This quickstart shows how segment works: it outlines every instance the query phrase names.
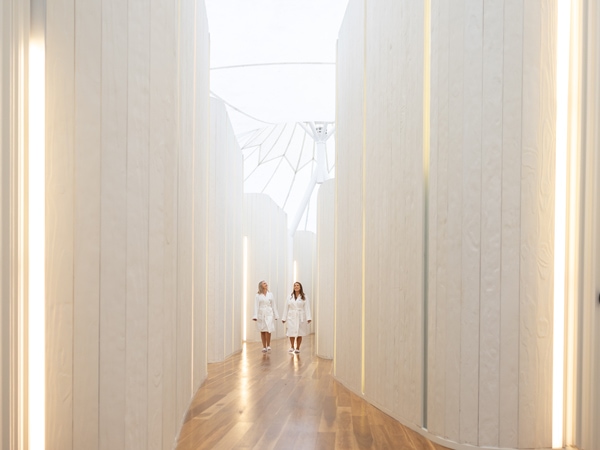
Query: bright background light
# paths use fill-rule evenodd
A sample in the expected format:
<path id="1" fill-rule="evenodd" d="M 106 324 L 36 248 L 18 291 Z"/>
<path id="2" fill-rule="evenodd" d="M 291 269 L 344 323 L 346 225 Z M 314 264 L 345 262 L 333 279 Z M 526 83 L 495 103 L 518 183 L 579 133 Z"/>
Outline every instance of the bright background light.
<path id="1" fill-rule="evenodd" d="M 29 244 L 28 251 L 29 276 L 28 283 L 29 297 L 28 308 L 28 378 L 29 450 L 45 449 L 45 55 L 43 42 L 33 41 L 29 49 L 29 168 L 28 181 L 29 206 L 28 231 Z"/>
<path id="2" fill-rule="evenodd" d="M 565 302 L 566 219 L 566 197 L 567 185 L 566 181 L 567 159 L 568 80 L 569 70 L 570 16 L 570 0 L 559 0 L 557 15 L 557 65 L 556 96 L 557 105 L 556 126 L 555 215 L 554 276 L 553 372 L 552 425 L 552 448 L 562 448 L 564 436 L 564 378 Z"/>

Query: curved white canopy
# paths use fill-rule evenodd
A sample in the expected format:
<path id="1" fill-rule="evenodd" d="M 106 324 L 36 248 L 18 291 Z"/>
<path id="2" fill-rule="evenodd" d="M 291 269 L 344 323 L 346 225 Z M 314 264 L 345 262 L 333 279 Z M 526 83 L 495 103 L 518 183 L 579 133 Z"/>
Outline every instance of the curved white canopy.
<path id="1" fill-rule="evenodd" d="M 289 221 L 295 215 L 316 165 L 315 146 L 310 137 L 297 122 L 335 122 L 335 70 L 337 34 L 347 5 L 348 0 L 206 0 L 211 44 L 211 93 L 226 103 L 234 131 L 238 137 L 244 154 L 245 192 L 267 192 L 288 214 Z M 314 230 L 316 224 L 315 213 L 316 190 L 298 228 Z M 327 142 L 327 174 L 333 175 L 334 143 L 332 139 Z M 273 141 L 272 136 L 279 134 L 282 138 Z M 303 161 L 300 166 L 293 161 Z"/>

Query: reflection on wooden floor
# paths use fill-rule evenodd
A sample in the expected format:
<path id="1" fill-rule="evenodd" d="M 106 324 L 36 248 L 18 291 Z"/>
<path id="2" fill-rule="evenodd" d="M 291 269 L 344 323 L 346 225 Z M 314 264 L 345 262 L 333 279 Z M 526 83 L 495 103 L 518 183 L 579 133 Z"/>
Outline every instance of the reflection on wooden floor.
<path id="1" fill-rule="evenodd" d="M 281 339 L 272 342 L 272 352 L 263 354 L 259 343 L 247 343 L 243 351 L 220 363 L 209 364 L 207 379 L 195 396 L 180 434 L 176 450 L 219 449 L 372 449 L 440 450 L 445 448 L 427 440 L 369 404 L 334 380 L 332 376 L 333 361 L 318 358 L 314 354 L 312 335 L 304 339 L 301 354 L 293 355 L 288 354 L 289 340 Z"/>

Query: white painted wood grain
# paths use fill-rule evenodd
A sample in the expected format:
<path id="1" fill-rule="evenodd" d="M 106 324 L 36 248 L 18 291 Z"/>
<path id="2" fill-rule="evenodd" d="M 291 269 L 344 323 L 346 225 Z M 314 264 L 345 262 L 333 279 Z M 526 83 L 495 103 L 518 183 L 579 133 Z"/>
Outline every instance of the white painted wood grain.
<path id="1" fill-rule="evenodd" d="M 89 448 L 95 450 L 99 449 L 99 374 L 100 242 L 100 195 L 101 177 L 99 168 L 101 164 L 101 103 L 102 99 L 101 82 L 101 4 L 91 4 L 84 8 L 75 8 L 75 47 L 75 126 L 74 206 L 74 272 L 73 276 L 74 306 L 73 379 L 73 448 Z"/>
<path id="2" fill-rule="evenodd" d="M 523 2 L 524 12 L 523 61 L 523 118 L 522 125 L 521 258 L 519 394 L 519 433 L 518 446 L 523 447 L 547 447 L 551 446 L 552 350 L 553 249 L 554 204 L 555 96 L 555 74 L 556 2 Z"/>
<path id="3" fill-rule="evenodd" d="M 128 6 L 127 121 L 127 159 L 126 163 L 127 173 L 126 191 L 127 207 L 126 217 L 127 237 L 127 271 L 126 326 L 125 431 L 126 429 L 125 448 L 147 448 L 148 426 L 148 310 L 149 256 L 148 242 L 149 238 L 149 128 L 150 30 L 150 9 L 148 4 L 133 3 Z"/>
<path id="4" fill-rule="evenodd" d="M 53 413 L 46 415 L 46 442 L 58 448 L 72 449 L 73 427 L 63 425 L 63 421 L 73 421 L 73 290 L 72 286 L 74 249 L 73 234 L 73 223 L 74 181 L 72 176 L 74 164 L 74 131 L 75 127 L 74 106 L 74 49 L 72 44 L 74 37 L 74 9 L 72 0 L 59 0 L 47 2 L 46 15 L 46 132 L 46 201 L 45 205 L 46 221 L 46 307 L 46 408 Z M 53 65 L 52 61 L 61 61 Z"/>
<path id="5" fill-rule="evenodd" d="M 422 419 L 423 366 L 422 305 L 423 221 L 422 173 L 423 31 L 423 5 L 393 2 L 367 2 L 366 15 L 366 180 L 365 278 L 366 300 L 366 367 L 365 394 L 371 401 L 407 423 L 420 424 Z"/>
<path id="6" fill-rule="evenodd" d="M 316 354 L 323 358 L 332 359 L 334 347 L 334 279 L 335 233 L 333 212 L 335 207 L 335 180 L 331 179 L 322 184 L 319 189 L 318 200 L 317 225 L 317 251 L 316 286 L 313 304 L 315 321 L 314 327 L 316 336 Z"/>
<path id="7" fill-rule="evenodd" d="M 179 6 L 179 24 L 178 28 L 179 40 L 178 78 L 179 88 L 179 149 L 177 157 L 177 195 L 176 199 L 177 207 L 176 231 L 177 251 L 177 323 L 176 327 L 177 369 L 177 406 L 175 414 L 177 428 L 179 428 L 193 394 L 192 387 L 191 359 L 192 353 L 192 322 L 193 224 L 193 161 L 194 67 L 194 46 L 195 0 L 182 0 Z"/>
<path id="8" fill-rule="evenodd" d="M 119 1 L 110 0 L 102 3 L 102 149 L 101 172 L 100 299 L 100 368 L 99 390 L 100 396 L 99 435 L 100 449 L 125 448 L 126 319 L 127 264 L 126 259 L 127 237 L 126 217 L 127 209 L 126 191 L 127 111 L 127 4 Z"/>
<path id="9" fill-rule="evenodd" d="M 499 397 L 500 401 L 498 430 L 500 447 L 517 447 L 519 391 L 519 329 L 520 268 L 521 154 L 522 88 L 523 6 L 522 0 L 510 0 L 505 2 L 504 25 L 503 115 L 502 186 L 502 238 L 500 336 L 500 374 Z"/>
<path id="10" fill-rule="evenodd" d="M 247 257 L 248 271 L 245 289 L 247 298 L 246 313 L 246 340 L 250 342 L 260 341 L 260 335 L 256 329 L 256 323 L 252 320 L 255 296 L 258 290 L 258 283 L 262 280 L 269 282 L 269 289 L 273 294 L 280 314 L 282 313 L 284 304 L 291 291 L 287 285 L 287 275 L 285 271 L 288 254 L 287 235 L 287 217 L 285 213 L 271 198 L 264 194 L 244 194 L 243 209 L 243 234 L 247 239 Z M 278 323 L 276 332 L 272 334 L 272 339 L 280 338 L 285 336 L 282 325 Z M 281 244 L 285 233 L 285 245 Z"/>
<path id="11" fill-rule="evenodd" d="M 364 13 L 365 7 L 364 0 L 350 0 L 339 34 L 337 57 L 337 92 L 336 143 L 336 179 L 337 183 L 336 202 L 336 276 L 335 363 L 335 377 L 354 392 L 361 392 L 362 344 L 362 328 L 363 238 L 363 141 L 364 61 Z"/>
<path id="12" fill-rule="evenodd" d="M 208 26 L 204 1 L 197 1 L 195 38 L 196 46 L 195 112 L 194 141 L 194 248 L 194 307 L 193 311 L 194 319 L 193 356 L 192 362 L 195 391 L 207 376 L 207 316 L 206 312 L 207 300 L 206 294 L 207 284 L 207 219 L 208 213 L 207 190 L 207 178 L 209 147 L 210 105 L 208 100 L 209 90 L 209 47 Z"/>
<path id="13" fill-rule="evenodd" d="M 502 183 L 503 85 L 503 57 L 504 1 L 489 1 L 484 4 L 482 23 L 483 27 L 482 75 L 481 172 L 481 244 L 480 307 L 479 390 L 479 434 L 478 445 L 483 446 L 499 447 L 500 342 L 502 218 Z"/>

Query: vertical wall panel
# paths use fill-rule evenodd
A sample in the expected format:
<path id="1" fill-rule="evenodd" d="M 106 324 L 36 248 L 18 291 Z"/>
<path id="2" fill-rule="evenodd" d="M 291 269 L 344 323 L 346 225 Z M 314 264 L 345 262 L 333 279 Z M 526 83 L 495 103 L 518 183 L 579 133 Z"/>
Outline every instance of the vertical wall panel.
<path id="1" fill-rule="evenodd" d="M 519 366 L 520 241 L 521 179 L 521 154 L 522 84 L 523 7 L 522 0 L 508 0 L 505 4 L 504 18 L 503 77 L 503 108 L 502 123 L 503 129 L 502 140 L 502 237 L 500 336 L 500 374 L 499 397 L 500 401 L 499 416 L 499 447 L 516 447 L 518 430 Z"/>
<path id="2" fill-rule="evenodd" d="M 258 289 L 258 283 L 262 280 L 266 280 L 269 284 L 269 290 L 272 292 L 280 314 L 283 312 L 284 301 L 289 297 L 287 276 L 285 271 L 281 272 L 282 265 L 287 271 L 287 266 L 282 262 L 287 261 L 287 240 L 282 240 L 283 233 L 287 236 L 287 215 L 271 198 L 263 194 L 244 194 L 243 215 L 243 234 L 247 239 L 247 282 L 244 287 L 247 300 L 247 304 L 245 308 L 246 320 L 246 340 L 252 342 L 260 341 L 260 335 L 256 329 L 256 323 L 252 320 L 255 296 Z M 285 336 L 280 320 L 273 335 L 272 339 L 281 338 Z"/>
<path id="3" fill-rule="evenodd" d="M 350 0 L 339 33 L 337 56 L 336 179 L 336 230 L 335 257 L 336 261 L 335 340 L 336 344 L 334 366 L 336 378 L 355 392 L 361 392 L 362 349 L 362 332 L 363 234 L 363 149 L 364 51 L 364 0 Z M 356 255 L 351 259 L 347 255 Z"/>
<path id="4" fill-rule="evenodd" d="M 109 0 L 102 3 L 102 137 L 101 182 L 100 291 L 100 370 L 99 388 L 100 394 L 99 429 L 100 449 L 125 447 L 125 379 L 126 356 L 125 352 L 126 316 L 126 250 L 127 246 L 126 233 L 127 199 L 123 194 L 126 190 L 127 96 L 127 2 Z"/>
<path id="5" fill-rule="evenodd" d="M 177 412 L 179 416 L 176 428 L 180 426 L 193 393 L 190 367 L 192 354 L 192 325 L 193 241 L 193 147 L 194 132 L 193 127 L 194 101 L 189 99 L 194 99 L 194 49 L 195 45 L 194 36 L 196 2 L 192 0 L 180 1 L 179 12 L 179 44 L 180 48 L 179 65 L 179 148 L 177 174 L 177 232 L 177 313 L 176 337 L 177 359 Z"/>
<path id="6" fill-rule="evenodd" d="M 335 179 L 327 181 L 320 186 L 318 196 L 317 229 L 317 261 L 315 291 L 313 295 L 313 316 L 315 320 L 314 328 L 316 336 L 316 354 L 322 358 L 333 359 L 334 349 L 334 299 L 335 291 L 334 281 L 335 231 L 332 213 L 335 207 Z"/>
<path id="7" fill-rule="evenodd" d="M 128 73 L 127 84 L 128 88 L 127 111 L 127 214 L 127 290 L 126 313 L 126 364 L 125 395 L 126 409 L 125 416 L 126 448 L 147 448 L 148 403 L 147 399 L 148 385 L 147 369 L 148 365 L 148 302 L 149 264 L 148 252 L 149 166 L 148 161 L 149 97 L 150 59 L 149 34 L 149 5 L 130 2 L 128 10 Z"/>
<path id="8" fill-rule="evenodd" d="M 206 376 L 206 262 L 206 159 L 208 151 L 208 30 L 203 2 L 190 0 L 180 4 L 159 0 L 146 4 L 106 1 L 96 6 L 63 1 L 47 2 L 47 122 L 48 288 L 47 341 L 48 349 L 47 446 L 54 448 L 171 448 L 192 395 Z"/>
<path id="9" fill-rule="evenodd" d="M 464 4 L 462 0 L 453 0 L 448 8 L 448 40 L 440 39 L 440 53 L 447 64 L 442 70 L 445 74 L 444 81 L 440 80 L 440 85 L 446 84 L 448 91 L 447 121 L 448 125 L 447 142 L 439 141 L 439 147 L 446 153 L 447 163 L 447 185 L 440 184 L 438 191 L 447 190 L 448 204 L 439 206 L 447 208 L 447 227 L 440 236 L 446 238 L 443 246 L 446 251 L 446 266 L 442 269 L 448 276 L 443 280 L 438 280 L 439 284 L 446 283 L 446 298 L 438 298 L 438 302 L 445 302 L 446 324 L 447 333 L 445 339 L 447 346 L 446 352 L 441 355 L 444 361 L 443 366 L 446 374 L 445 387 L 446 400 L 445 411 L 445 437 L 451 440 L 460 441 L 460 422 L 461 338 L 462 330 L 461 315 L 462 293 L 462 275 L 463 267 L 462 254 L 463 238 L 462 233 L 463 191 L 455 187 L 462 186 L 463 170 L 462 162 L 463 154 L 463 129 L 461 113 L 464 108 L 463 76 L 464 68 Z M 435 51 L 432 47 L 432 59 L 436 59 Z M 430 133 L 435 134 L 433 128 Z"/>
<path id="10" fill-rule="evenodd" d="M 75 144 L 74 179 L 74 251 L 73 270 L 74 310 L 73 314 L 75 338 L 73 344 L 73 449 L 86 448 L 93 450 L 99 449 L 99 364 L 100 252 L 100 198 L 101 132 L 102 83 L 101 78 L 101 3 L 93 3 L 84 8 L 75 7 L 75 78 L 74 83 L 75 99 L 74 108 L 76 125 L 74 135 Z"/>
<path id="11" fill-rule="evenodd" d="M 169 410 L 166 396 L 172 394 L 164 392 L 164 385 L 170 368 L 163 363 L 164 353 L 170 351 L 162 344 L 168 332 L 163 321 L 169 307 L 165 299 L 166 290 L 165 269 L 166 225 L 165 210 L 168 204 L 165 194 L 167 147 L 174 146 L 175 95 L 175 62 L 169 50 L 174 46 L 174 38 L 172 34 L 173 20 L 172 14 L 168 9 L 168 0 L 152 0 L 150 7 L 150 99 L 149 112 L 150 118 L 149 139 L 149 250 L 148 347 L 148 448 L 155 450 L 162 449 L 169 438 L 163 427 L 164 410 Z"/>
<path id="12" fill-rule="evenodd" d="M 46 415 L 46 446 L 67 449 L 72 449 L 73 428 L 61 426 L 63 418 L 73 419 L 73 356 L 72 352 L 73 332 L 73 291 L 72 287 L 73 271 L 73 209 L 74 193 L 73 184 L 74 144 L 74 51 L 72 43 L 74 39 L 74 6 L 72 0 L 58 0 L 46 2 L 46 84 L 53 89 L 46 89 L 46 280 L 46 326 L 51 332 L 47 333 L 46 348 L 46 408 L 55 413 Z M 61 61 L 53 65 L 52 61 Z"/>
<path id="13" fill-rule="evenodd" d="M 238 263 L 242 261 L 241 245 L 242 241 L 241 218 L 243 181 L 242 174 L 242 156 L 223 102 L 211 97 L 211 119 L 209 181 L 209 210 L 208 215 L 210 240 L 208 244 L 209 263 L 208 272 L 208 362 L 221 361 L 235 352 L 241 350 L 241 336 L 239 328 L 241 324 L 242 286 L 241 269 Z"/>
<path id="14" fill-rule="evenodd" d="M 207 326 L 206 307 L 207 243 L 207 225 L 208 207 L 207 196 L 208 192 L 207 179 L 209 146 L 210 106 L 208 99 L 209 91 L 209 48 L 208 25 L 204 0 L 197 2 L 196 11 L 196 26 L 194 34 L 194 39 L 196 51 L 195 87 L 194 166 L 194 256 L 194 307 L 193 312 L 194 320 L 193 357 L 192 361 L 194 390 L 197 390 L 207 373 Z"/>
<path id="15" fill-rule="evenodd" d="M 297 230 L 294 236 L 293 259 L 296 270 L 296 279 L 290 280 L 286 286 L 285 295 L 283 299 L 285 302 L 289 298 L 293 289 L 293 284 L 297 281 L 302 284 L 303 290 L 309 300 L 313 319 L 309 327 L 310 333 L 314 332 L 315 320 L 315 288 L 316 246 L 317 242 L 315 233 L 303 230 Z"/>
<path id="16" fill-rule="evenodd" d="M 481 244 L 481 220 L 482 118 L 482 72 L 483 2 L 476 0 L 464 0 L 462 9 L 465 18 L 464 27 L 464 65 L 463 75 L 464 97 L 464 108 L 462 112 L 463 147 L 462 196 L 463 205 L 462 216 L 462 262 L 463 266 L 462 279 L 461 318 L 460 409 L 460 441 L 474 445 L 478 444 L 478 413 L 479 401 L 478 394 L 479 370 L 480 306 Z"/>
<path id="17" fill-rule="evenodd" d="M 482 121 L 481 228 L 481 264 L 480 357 L 480 379 L 485 381 L 479 385 L 479 424 L 480 432 L 479 445 L 497 447 L 499 442 L 499 425 L 500 317 L 500 288 L 502 209 L 501 181 L 502 171 L 502 125 L 503 41 L 504 5 L 503 1 L 491 1 L 485 3 L 482 21 L 483 26 Z"/>
<path id="18" fill-rule="evenodd" d="M 418 425 L 422 423 L 423 361 L 423 293 L 422 289 L 423 257 L 422 137 L 423 129 L 423 5 L 417 2 L 366 2 L 366 70 L 365 189 L 365 294 L 366 298 L 365 331 L 365 393 L 376 405 L 411 424 Z"/>
<path id="19" fill-rule="evenodd" d="M 519 435 L 518 446 L 523 447 L 547 447 L 551 446 L 552 390 L 552 329 L 554 210 L 555 95 L 556 1 L 532 2 L 523 1 L 524 21 L 528 26 L 524 28 L 523 61 L 523 90 L 525 98 L 523 103 L 521 188 L 521 257 L 519 395 Z"/>
<path id="20" fill-rule="evenodd" d="M 454 443 L 491 447 L 549 447 L 550 434 L 554 171 L 555 59 L 556 2 L 432 0 L 430 176 L 429 180 L 428 329 L 427 431 L 420 431 Z M 425 349 L 418 347 L 421 330 L 409 326 L 420 323 L 416 299 L 421 300 L 418 269 L 422 256 L 408 266 L 402 255 L 420 255 L 420 234 L 422 170 L 421 141 L 414 130 L 420 130 L 422 96 L 422 28 L 422 10 L 409 2 L 366 2 L 366 18 L 357 19 L 357 2 L 350 2 L 338 41 L 336 240 L 346 244 L 353 225 L 347 218 L 347 200 L 362 206 L 360 188 L 366 189 L 364 235 L 366 398 L 413 428 L 419 429 L 422 375 L 419 371 Z M 336 335 L 347 322 L 346 311 L 339 307 L 349 265 L 344 259 L 345 252 L 336 251 Z M 349 367 L 348 345 L 336 341 L 335 374 L 343 383 Z M 360 25 L 354 24 L 352 36 L 347 30 L 352 18 L 366 24 L 366 61 L 362 68 L 348 63 L 359 59 Z M 365 179 L 359 171 L 349 180 L 350 166 L 362 153 L 347 143 L 352 139 L 366 143 Z M 354 136 L 365 111 L 356 106 L 361 96 L 366 104 L 366 129 Z M 366 74 L 365 93 L 348 82 Z M 411 324 L 397 328 L 393 318 L 411 317 Z M 361 276 L 363 270 L 356 267 L 353 277 Z M 360 393 L 359 382 L 350 388 Z"/>

